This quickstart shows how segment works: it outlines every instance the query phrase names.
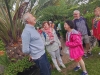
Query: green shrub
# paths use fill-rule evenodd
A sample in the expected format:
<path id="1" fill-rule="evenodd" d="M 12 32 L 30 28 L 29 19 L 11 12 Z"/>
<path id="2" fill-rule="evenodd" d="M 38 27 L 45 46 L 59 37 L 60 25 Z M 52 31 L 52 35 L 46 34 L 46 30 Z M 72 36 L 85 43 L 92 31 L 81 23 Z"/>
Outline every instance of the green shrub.
<path id="1" fill-rule="evenodd" d="M 3 65 L 5 68 L 9 63 L 9 61 L 5 51 L 5 46 L 3 42 L 2 41 L 1 39 L 0 41 L 0 51 L 3 51 L 5 53 L 2 55 L 0 55 L 0 65 Z"/>
<path id="2" fill-rule="evenodd" d="M 66 39 L 66 30 L 64 28 L 64 22 L 59 23 L 61 24 L 61 32 L 64 39 L 65 41 Z"/>
<path id="3" fill-rule="evenodd" d="M 92 13 L 87 13 L 84 17 L 87 19 L 87 23 L 89 27 L 89 29 L 92 29 L 92 21 L 94 17 L 94 14 Z"/>
<path id="4" fill-rule="evenodd" d="M 0 56 L 0 65 L 4 65 L 2 66 L 7 67 L 9 65 L 9 61 L 7 56 L 5 52 L 4 55 Z"/>
<path id="5" fill-rule="evenodd" d="M 15 63 L 11 63 L 7 66 L 5 70 L 4 75 L 17 75 L 18 72 L 22 72 L 25 68 L 28 68 L 34 63 L 30 62 L 29 63 L 28 57 L 23 58 L 25 59 L 19 60 Z"/>
<path id="6" fill-rule="evenodd" d="M 0 51 L 4 50 L 3 51 L 5 50 L 5 46 L 3 42 L 2 41 L 1 39 L 0 42 Z"/>
<path id="7" fill-rule="evenodd" d="M 51 57 L 49 53 L 46 53 L 47 55 L 48 60 L 51 65 L 53 63 Z"/>

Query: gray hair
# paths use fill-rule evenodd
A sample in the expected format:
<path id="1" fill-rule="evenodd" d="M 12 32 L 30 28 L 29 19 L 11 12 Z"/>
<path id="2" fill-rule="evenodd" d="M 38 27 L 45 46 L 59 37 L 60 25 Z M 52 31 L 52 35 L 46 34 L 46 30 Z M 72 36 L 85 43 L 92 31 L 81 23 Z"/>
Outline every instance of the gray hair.
<path id="1" fill-rule="evenodd" d="M 73 14 L 74 13 L 79 13 L 80 15 L 80 11 L 78 10 L 74 10 Z"/>
<path id="2" fill-rule="evenodd" d="M 22 18 L 23 23 L 26 23 L 28 18 L 30 17 L 27 15 L 31 13 L 28 12 L 24 14 Z"/>

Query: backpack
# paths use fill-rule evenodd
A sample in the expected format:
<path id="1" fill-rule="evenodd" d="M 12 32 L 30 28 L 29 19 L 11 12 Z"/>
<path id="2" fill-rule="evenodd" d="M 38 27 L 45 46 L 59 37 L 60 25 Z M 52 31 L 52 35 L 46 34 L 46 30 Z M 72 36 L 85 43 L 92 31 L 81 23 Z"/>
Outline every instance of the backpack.
<path id="1" fill-rule="evenodd" d="M 46 41 L 46 34 L 47 33 L 43 32 L 42 33 Z"/>

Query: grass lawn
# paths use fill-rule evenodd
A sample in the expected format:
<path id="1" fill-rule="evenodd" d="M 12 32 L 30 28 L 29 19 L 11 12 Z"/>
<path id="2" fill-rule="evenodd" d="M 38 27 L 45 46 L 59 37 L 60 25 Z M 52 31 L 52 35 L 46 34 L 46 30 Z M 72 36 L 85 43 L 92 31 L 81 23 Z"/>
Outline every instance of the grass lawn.
<path id="1" fill-rule="evenodd" d="M 97 54 L 100 52 L 100 48 L 96 47 L 92 50 L 93 56 L 89 57 L 89 58 L 86 58 L 84 60 L 86 65 L 87 71 L 88 71 L 88 75 L 100 75 L 100 55 Z M 73 68 L 75 68 L 73 67 L 74 62 L 70 62 L 70 63 L 66 64 L 66 66 L 67 67 L 66 70 L 64 69 L 64 72 L 61 72 L 61 73 L 58 72 L 55 70 L 52 71 L 52 75 L 80 75 L 82 71 L 82 70 L 80 70 L 76 72 L 75 71 L 73 71 Z M 68 69 L 69 67 L 70 69 Z M 75 66 L 75 65 L 74 65 Z"/>
<path id="2" fill-rule="evenodd" d="M 100 52 L 100 48 L 96 47 L 94 47 L 93 51 L 92 49 L 93 56 L 92 56 L 88 58 L 86 58 L 84 59 L 88 73 L 90 75 L 100 75 L 99 71 L 100 73 L 100 55 L 97 54 Z M 83 71 L 81 70 L 80 70 L 77 72 L 73 71 L 73 69 L 76 65 L 75 66 L 75 62 L 69 62 L 71 63 L 67 63 L 66 66 L 67 68 L 66 69 L 62 69 L 62 72 L 61 73 L 59 72 L 55 69 L 52 70 L 52 75 L 81 75 L 79 74 Z M 0 50 L 4 50 L 4 46 L 2 42 L 0 40 Z M 0 59 L 2 58 L 3 61 L 0 61 L 1 64 L 2 62 L 5 66 L 7 62 L 3 60 L 6 60 L 2 57 L 1 56 Z"/>

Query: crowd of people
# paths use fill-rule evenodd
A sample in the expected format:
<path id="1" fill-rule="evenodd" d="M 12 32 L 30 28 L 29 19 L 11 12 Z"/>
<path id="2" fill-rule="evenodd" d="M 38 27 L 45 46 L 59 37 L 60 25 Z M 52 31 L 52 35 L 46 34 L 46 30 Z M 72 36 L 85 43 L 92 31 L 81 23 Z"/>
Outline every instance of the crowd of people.
<path id="1" fill-rule="evenodd" d="M 62 71 L 58 64 L 64 68 L 66 68 L 66 67 L 63 62 L 61 56 L 61 50 L 60 52 L 62 45 L 61 47 L 61 43 L 59 39 L 60 38 L 60 34 L 58 33 L 59 29 L 59 24 L 57 29 L 57 26 L 56 28 L 53 22 L 49 21 L 44 21 L 41 28 L 37 27 L 37 29 L 35 29 L 36 19 L 33 15 L 28 12 L 24 14 L 22 19 L 25 24 L 25 27 L 22 33 L 22 49 L 23 53 L 29 54 L 34 63 L 40 68 L 40 75 L 51 75 L 51 71 L 50 64 L 48 61 L 46 54 L 46 51 L 50 54 L 52 61 L 56 69 L 60 72 Z M 91 21 L 93 25 L 92 26 L 93 35 L 91 35 L 86 19 L 82 16 L 81 17 L 80 12 L 79 10 L 75 10 L 73 13 L 74 20 L 73 18 L 72 22 L 71 20 L 66 20 L 64 24 L 64 27 L 67 32 L 66 35 L 66 39 L 65 43 L 66 47 L 68 47 L 70 58 L 74 60 L 77 64 L 74 70 L 77 71 L 80 69 L 82 69 L 82 71 L 81 75 L 88 75 L 88 73 L 86 69 L 85 64 L 82 58 L 84 56 L 86 58 L 87 58 L 92 55 L 93 55 L 90 49 L 90 45 L 89 36 L 94 36 L 98 41 L 98 45 L 100 48 L 100 7 L 97 7 L 94 12 L 95 16 L 95 18 Z M 84 42 L 85 46 L 83 48 L 83 44 Z M 58 62 L 57 64 L 57 60 Z"/>

